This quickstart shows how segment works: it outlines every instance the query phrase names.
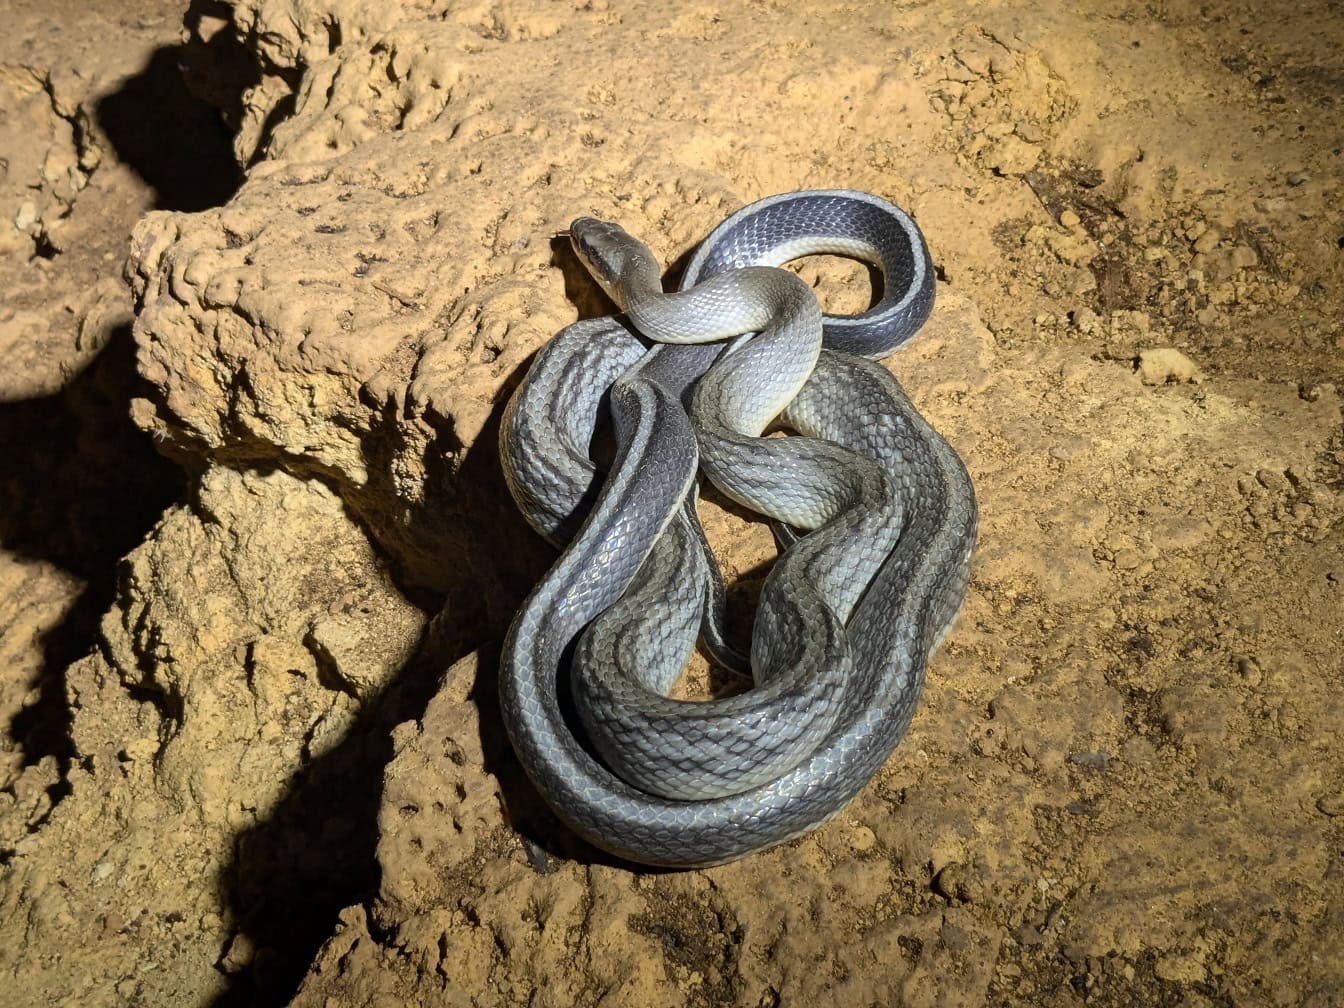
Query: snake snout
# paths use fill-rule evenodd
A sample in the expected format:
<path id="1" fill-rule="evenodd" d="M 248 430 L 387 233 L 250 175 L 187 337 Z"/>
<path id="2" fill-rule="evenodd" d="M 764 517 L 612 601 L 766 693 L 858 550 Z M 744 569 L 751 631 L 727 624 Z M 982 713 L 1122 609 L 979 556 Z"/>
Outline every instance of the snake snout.
<path id="1" fill-rule="evenodd" d="M 652 256 L 644 254 L 643 246 L 618 225 L 589 217 L 579 217 L 570 224 L 569 235 L 576 254 L 603 289 L 619 303 L 621 299 L 616 293 L 623 277 L 638 269 L 645 260 L 652 262 Z"/>

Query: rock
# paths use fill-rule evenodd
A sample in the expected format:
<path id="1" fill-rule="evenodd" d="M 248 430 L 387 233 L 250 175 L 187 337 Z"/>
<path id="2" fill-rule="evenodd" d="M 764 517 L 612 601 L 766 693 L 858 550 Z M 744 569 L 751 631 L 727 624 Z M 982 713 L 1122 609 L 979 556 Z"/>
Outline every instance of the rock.
<path id="1" fill-rule="evenodd" d="M 1021 945 L 1025 947 L 1034 947 L 1042 944 L 1044 939 L 1040 931 L 1035 927 L 1029 924 L 1025 924 L 1015 930 L 1013 934 L 1016 941 Z"/>
<path id="2" fill-rule="evenodd" d="M 957 903 L 973 902 L 976 897 L 982 894 L 982 885 L 969 866 L 955 862 L 942 868 L 933 879 L 933 890 L 949 901 Z"/>
<path id="3" fill-rule="evenodd" d="M 1173 383 L 1186 383 L 1203 381 L 1203 376 L 1196 364 L 1180 351 L 1173 348 L 1158 348 L 1140 351 L 1136 363 L 1136 369 L 1143 384 L 1152 386 Z"/>
<path id="4" fill-rule="evenodd" d="M 984 156 L 986 164 L 1005 175 L 1019 175 L 1031 170 L 1041 158 L 1041 149 L 1038 145 L 1026 142 L 1013 133 L 1000 138 L 989 147 Z"/>
<path id="5" fill-rule="evenodd" d="M 1110 769 L 1111 754 L 1103 752 L 1078 752 L 1070 754 L 1067 758 L 1069 762 L 1088 769 L 1102 771 Z"/>
<path id="6" fill-rule="evenodd" d="M 1101 321 L 1098 315 L 1091 309 L 1085 306 L 1077 309 L 1072 313 L 1072 321 L 1076 328 L 1082 333 L 1091 335 L 1097 333 L 1101 326 Z"/>
<path id="7" fill-rule="evenodd" d="M 1344 791 L 1337 791 L 1318 798 L 1316 802 L 1316 808 L 1323 814 L 1329 817 L 1337 817 L 1344 816 Z"/>
<path id="8" fill-rule="evenodd" d="M 1199 951 L 1189 953 L 1171 953 L 1159 956 L 1155 966 L 1155 972 L 1159 978 L 1171 982 L 1196 983 L 1204 981 L 1207 977 L 1207 970 L 1204 964 L 1204 955 Z"/>
<path id="9" fill-rule="evenodd" d="M 1218 245 L 1222 237 L 1217 230 L 1209 227 L 1208 229 L 1201 231 L 1193 243 L 1194 250 L 1198 253 L 1207 254 L 1213 251 Z"/>

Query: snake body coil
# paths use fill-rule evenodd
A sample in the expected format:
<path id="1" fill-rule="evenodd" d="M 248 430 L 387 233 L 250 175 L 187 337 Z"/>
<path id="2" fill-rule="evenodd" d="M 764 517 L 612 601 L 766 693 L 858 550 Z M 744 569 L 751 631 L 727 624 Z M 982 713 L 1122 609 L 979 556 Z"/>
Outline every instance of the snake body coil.
<path id="1" fill-rule="evenodd" d="M 672 867 L 725 862 L 812 830 L 839 811 L 883 764 L 912 718 L 929 656 L 949 630 L 964 595 L 977 521 L 972 485 L 957 455 L 920 416 L 891 375 L 874 362 L 911 337 L 932 311 L 933 275 L 926 247 L 913 221 L 891 204 L 867 194 L 838 190 L 784 194 L 747 206 L 715 229 L 690 262 L 680 292 L 664 294 L 653 254 L 616 226 L 582 217 L 570 229 L 577 253 L 627 316 L 575 323 L 544 346 L 505 413 L 500 454 L 512 493 L 533 526 L 565 551 L 519 612 L 503 647 L 500 688 L 503 719 L 524 769 L 558 816 L 592 843 L 631 860 Z M 698 635 L 723 664 L 742 665 L 722 634 L 723 587 L 694 512 L 696 472 L 701 465 L 720 491 L 804 534 L 787 548 L 764 585 L 749 656 L 756 687 L 736 697 L 696 704 L 666 697 Z M 823 316 L 809 288 L 779 264 L 819 251 L 850 256 L 877 265 L 885 280 L 881 302 L 856 317 Z M 617 457 L 604 481 L 587 455 L 597 418 L 608 400 L 617 433 Z M 798 437 L 761 438 L 775 419 Z"/>

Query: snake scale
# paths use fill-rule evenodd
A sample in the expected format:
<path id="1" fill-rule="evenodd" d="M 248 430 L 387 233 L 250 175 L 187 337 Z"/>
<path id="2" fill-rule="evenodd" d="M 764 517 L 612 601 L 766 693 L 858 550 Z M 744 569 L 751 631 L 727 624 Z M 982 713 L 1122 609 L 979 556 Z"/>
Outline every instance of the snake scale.
<path id="1" fill-rule="evenodd" d="M 532 527 L 564 551 L 521 608 L 504 642 L 499 689 L 504 723 L 526 773 L 561 820 L 590 842 L 626 860 L 686 868 L 728 862 L 812 830 L 837 813 L 879 769 L 909 726 L 930 656 L 950 629 L 965 593 L 978 518 L 971 481 L 959 457 L 919 414 L 894 378 L 876 362 L 913 336 L 933 309 L 934 275 L 926 244 L 911 218 L 885 200 L 849 189 L 786 193 L 746 206 L 718 226 L 693 255 L 678 292 L 663 292 L 657 259 L 617 225 L 580 217 L 569 228 L 576 255 L 626 314 L 569 325 L 542 348 L 509 404 L 501 430 L 501 460 L 511 492 Z M 785 548 L 763 586 L 748 657 L 735 653 L 723 635 L 723 584 L 694 512 L 700 469 L 724 495 L 774 520 Z M 824 316 L 810 288 L 781 264 L 817 252 L 870 262 L 884 277 L 879 304 L 857 316 Z M 755 687 L 731 697 L 696 703 L 667 697 L 698 638 L 722 665 L 751 672 Z M 588 454 L 598 420 L 609 409 L 618 447 L 608 473 L 600 474 Z M 774 424 L 793 436 L 763 437 Z"/>

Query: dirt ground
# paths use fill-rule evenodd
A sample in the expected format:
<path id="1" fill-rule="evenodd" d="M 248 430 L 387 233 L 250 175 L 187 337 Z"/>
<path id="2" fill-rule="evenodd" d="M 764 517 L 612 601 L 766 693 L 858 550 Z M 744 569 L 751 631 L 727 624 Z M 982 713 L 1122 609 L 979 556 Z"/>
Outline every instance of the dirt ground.
<path id="1" fill-rule="evenodd" d="M 51 1005 L 1049 1005 L 1344 1005 L 1344 327 L 1344 24 L 1336 4 L 747 2 L 672 6 L 641 0 L 256 0 L 110 3 L 9 0 L 0 52 L 0 870 L 0 1007 Z M 813 835 L 719 869 L 659 873 L 616 862 L 570 836 L 530 789 L 505 739 L 495 698 L 500 640 L 521 599 L 555 558 L 514 512 L 495 455 L 500 411 L 535 350 L 568 321 L 610 310 L 556 233 L 584 212 L 616 220 L 649 243 L 672 274 L 715 223 L 772 192 L 834 186 L 877 192 L 915 215 L 938 264 L 938 304 L 923 334 L 886 363 L 968 464 L 982 512 L 972 583 L 958 627 L 932 663 L 918 716 L 885 768 L 843 814 Z M 774 550 L 768 528 L 707 501 L 702 511 L 742 624 Z M 830 310 L 855 311 L 872 298 L 866 270 L 821 257 L 798 267 Z"/>

